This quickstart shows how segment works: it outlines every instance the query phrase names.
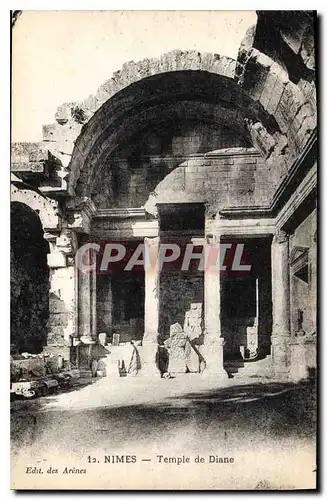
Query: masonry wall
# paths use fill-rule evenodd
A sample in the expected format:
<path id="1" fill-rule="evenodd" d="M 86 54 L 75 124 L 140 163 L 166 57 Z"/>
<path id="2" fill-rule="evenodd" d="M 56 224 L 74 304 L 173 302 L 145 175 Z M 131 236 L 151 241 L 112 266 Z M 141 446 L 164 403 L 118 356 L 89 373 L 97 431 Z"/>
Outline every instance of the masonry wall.
<path id="1" fill-rule="evenodd" d="M 111 342 L 114 333 L 119 334 L 120 338 L 120 342 L 128 342 L 142 339 L 144 332 L 144 274 L 135 274 L 125 273 L 125 276 L 120 274 L 115 276 L 107 274 L 99 274 L 97 277 L 97 333 L 107 333 L 107 341 Z"/>
<path id="2" fill-rule="evenodd" d="M 219 155 L 203 157 L 194 157 L 189 159 L 171 173 L 162 181 L 157 186 L 154 193 L 149 196 L 146 206 L 149 212 L 153 212 L 155 203 L 207 202 L 214 214 L 220 209 L 235 206 L 246 206 L 251 205 L 258 206 L 267 204 L 271 195 L 269 173 L 264 160 L 251 149 L 239 148 L 231 148 L 227 150 L 221 150 Z"/>
<path id="3" fill-rule="evenodd" d="M 246 256 L 246 262 L 251 265 L 251 271 L 247 274 L 222 272 L 221 277 L 221 320 L 222 334 L 225 340 L 224 352 L 226 359 L 240 353 L 240 346 L 247 347 L 247 327 L 254 327 L 256 314 L 258 314 L 258 356 L 269 354 L 270 350 L 272 325 L 271 269 L 271 243 L 269 238 L 256 239 L 250 239 L 244 242 L 244 248 L 243 252 Z M 258 304 L 256 304 L 256 280 L 258 280 Z"/>
<path id="4" fill-rule="evenodd" d="M 203 273 L 193 274 L 179 272 L 181 273 L 168 274 L 162 273 L 160 277 L 160 314 L 159 318 L 160 332 L 162 339 L 168 338 L 170 326 L 177 322 L 183 329 L 186 312 L 190 309 L 191 303 L 201 303 L 204 308 L 204 280 Z M 203 307 L 202 309 L 202 318 L 203 316 Z"/>
<path id="5" fill-rule="evenodd" d="M 184 123 L 167 131 L 167 124 L 164 129 L 150 130 L 137 137 L 126 147 L 122 148 L 101 167 L 94 182 L 92 198 L 98 208 L 129 207 L 137 207 L 145 205 L 149 212 L 153 212 L 155 203 L 162 202 L 209 202 L 215 209 L 237 205 L 261 205 L 267 202 L 276 183 L 280 181 L 279 175 L 271 171 L 265 160 L 249 145 L 248 139 L 235 130 L 206 124 L 194 124 Z"/>

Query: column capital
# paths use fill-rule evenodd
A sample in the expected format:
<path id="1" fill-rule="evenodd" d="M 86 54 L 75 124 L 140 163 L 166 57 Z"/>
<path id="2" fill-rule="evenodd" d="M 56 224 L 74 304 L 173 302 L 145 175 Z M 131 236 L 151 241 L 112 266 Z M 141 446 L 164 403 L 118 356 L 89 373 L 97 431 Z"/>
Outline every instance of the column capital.
<path id="1" fill-rule="evenodd" d="M 68 229 L 63 229 L 60 234 L 58 238 L 56 240 L 56 245 L 59 251 L 60 251 L 66 255 L 73 255 L 77 249 L 78 245 L 77 238 L 76 234 L 72 231 Z"/>
<path id="2" fill-rule="evenodd" d="M 93 216 L 96 212 L 96 208 L 93 202 L 90 198 L 85 197 L 81 198 L 75 198 L 67 203 L 68 224 L 68 228 L 76 232 L 81 233 L 85 233 L 89 234 L 90 232 L 91 221 Z"/>
<path id="3" fill-rule="evenodd" d="M 205 209 L 205 217 L 210 220 L 213 221 L 216 219 L 217 215 L 217 209 L 213 207 L 212 208 L 212 204 L 208 202 L 206 202 L 204 203 Z"/>
<path id="4" fill-rule="evenodd" d="M 153 247 L 159 245 L 160 239 L 160 237 L 158 236 L 154 237 L 144 237 L 144 243 L 148 246 L 149 246 Z"/>
<path id="5" fill-rule="evenodd" d="M 281 230 L 277 230 L 274 235 L 273 238 L 273 243 L 282 244 L 282 243 L 286 243 L 289 239 L 289 234 L 285 231 Z"/>
<path id="6" fill-rule="evenodd" d="M 82 210 L 89 214 L 89 215 L 93 215 L 96 211 L 96 207 L 91 199 L 85 196 L 83 197 L 75 197 L 69 200 L 66 205 L 67 210 L 77 210 L 81 211 Z"/>
<path id="7" fill-rule="evenodd" d="M 221 236 L 220 234 L 207 233 L 205 237 L 206 244 L 209 245 L 215 245 L 219 244 Z"/>
<path id="8" fill-rule="evenodd" d="M 50 231 L 48 230 L 44 232 L 43 237 L 50 245 L 55 245 L 56 239 L 57 239 L 59 234 L 60 234 L 60 230 L 54 229 L 56 230 Z"/>
<path id="9" fill-rule="evenodd" d="M 47 259 L 49 267 L 52 268 L 66 267 L 67 265 L 71 265 L 70 260 L 74 256 L 77 249 L 77 239 L 75 233 L 67 229 L 64 229 L 59 232 L 57 231 L 48 231 L 44 234 L 44 238 L 49 244 L 49 251 Z"/>

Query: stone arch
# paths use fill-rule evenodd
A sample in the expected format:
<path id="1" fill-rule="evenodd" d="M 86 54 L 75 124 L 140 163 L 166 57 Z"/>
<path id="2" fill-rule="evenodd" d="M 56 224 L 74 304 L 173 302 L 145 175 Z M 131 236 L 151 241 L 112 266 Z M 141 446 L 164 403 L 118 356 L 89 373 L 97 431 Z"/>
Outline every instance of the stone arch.
<path id="1" fill-rule="evenodd" d="M 126 89 L 115 95 L 102 106 L 83 129 L 75 144 L 70 167 L 70 185 L 71 192 L 77 185 L 77 196 L 89 195 L 87 188 L 92 178 L 93 169 L 114 151 L 124 137 L 132 135 L 137 130 L 151 123 L 155 120 L 172 120 L 172 115 L 178 115 L 177 110 L 181 108 L 182 103 L 192 103 L 193 107 L 200 103 L 201 109 L 197 116 L 199 120 L 204 119 L 213 121 L 217 123 L 229 121 L 228 125 L 242 131 L 245 136 L 250 137 L 244 121 L 245 115 L 254 121 L 260 113 L 260 109 L 252 106 L 250 100 L 244 96 L 242 90 L 238 88 L 234 80 L 218 75 L 190 70 L 182 72 L 175 72 L 147 78 L 131 85 Z M 210 118 L 204 109 L 208 105 L 212 107 L 213 112 Z M 192 114 L 191 105 L 187 107 L 186 115 Z"/>
<path id="2" fill-rule="evenodd" d="M 167 117 L 169 105 L 172 112 L 180 102 L 190 102 L 208 104 L 216 107 L 220 104 L 220 112 L 215 113 L 214 120 L 220 113 L 220 119 L 224 118 L 224 114 L 232 112 L 231 123 L 239 128 L 242 118 L 238 112 L 237 104 L 245 108 L 249 103 L 243 101 L 242 92 L 233 81 L 232 76 L 235 62 L 227 58 L 212 57 L 209 62 L 199 55 L 196 64 L 185 57 L 179 59 L 174 51 L 167 58 L 163 58 L 165 65 L 157 65 L 158 60 L 148 60 L 149 70 L 136 72 L 134 63 L 128 80 L 123 79 L 125 87 L 118 86 L 116 79 L 114 87 L 111 80 L 101 88 L 106 90 L 105 95 L 107 99 L 83 127 L 76 141 L 69 167 L 70 171 L 69 188 L 71 192 L 76 186 L 78 181 L 87 185 L 92 177 L 92 170 L 95 164 L 114 150 L 126 133 L 130 135 L 146 123 L 150 123 L 155 119 L 162 119 L 164 110 Z M 78 196 L 89 194 L 80 187 Z M 104 100 L 103 89 L 101 99 L 98 103 Z M 247 133 L 242 122 L 243 133 Z M 146 67 L 140 62 L 140 67 Z M 116 93 L 112 93 L 115 87 Z"/>
<path id="3" fill-rule="evenodd" d="M 241 46 L 237 61 L 215 54 L 176 50 L 163 55 L 159 58 L 127 63 L 93 95 L 78 103 L 67 103 L 58 108 L 56 115 L 57 125 L 44 127 L 45 140 L 49 141 L 51 148 L 71 157 L 68 167 L 68 190 L 71 195 L 89 196 L 89 186 L 98 163 L 110 155 L 119 143 L 119 138 L 136 126 L 139 115 L 155 114 L 168 103 L 191 100 L 218 106 L 223 110 L 232 110 L 238 116 L 230 124 L 236 127 L 239 120 L 244 127 L 244 134 L 249 136 L 254 147 L 266 158 L 283 155 L 288 168 L 302 149 L 316 123 L 314 97 L 305 97 L 304 90 L 290 80 L 286 70 L 277 62 L 254 47 L 255 30 L 250 31 Z"/>
<path id="4" fill-rule="evenodd" d="M 150 108 L 143 109 L 138 113 L 131 112 L 128 116 L 112 133 L 108 132 L 97 141 L 89 156 L 85 159 L 84 168 L 80 173 L 79 179 L 77 185 L 77 192 L 81 197 L 82 194 L 88 194 L 84 189 L 88 186 L 92 186 L 97 171 L 96 167 L 92 169 L 92 165 L 103 165 L 108 162 L 111 154 L 117 150 L 122 142 L 127 143 L 134 135 L 146 130 L 163 125 L 168 124 L 174 127 L 177 123 L 201 121 L 214 127 L 221 127 L 234 129 L 235 136 L 240 135 L 244 136 L 244 144 L 248 143 L 250 146 L 250 135 L 244 126 L 244 122 L 241 115 L 237 110 L 221 106 L 199 101 L 184 100 L 170 104 L 161 103 Z M 177 157 L 176 162 L 176 166 L 180 164 Z"/>
<path id="5" fill-rule="evenodd" d="M 59 225 L 58 202 L 49 198 L 43 197 L 35 191 L 24 189 L 19 189 L 12 185 L 11 188 L 11 202 L 23 203 L 33 210 L 40 220 L 43 230 L 58 229 Z"/>
<path id="6" fill-rule="evenodd" d="M 234 77 L 238 84 L 255 103 L 259 103 L 267 115 L 274 118 L 277 127 L 273 139 L 277 140 L 276 151 L 284 155 L 288 168 L 303 150 L 317 126 L 317 116 L 315 74 L 314 26 L 312 13 L 308 12 L 292 11 L 287 12 L 258 11 L 258 23 L 249 29 L 241 43 L 237 59 Z M 259 143 L 263 133 L 258 134 L 258 130 L 262 124 L 253 122 L 248 124 L 254 141 Z"/>
<path id="7" fill-rule="evenodd" d="M 48 296 L 49 284 L 49 270 L 47 264 L 48 243 L 44 240 L 42 224 L 38 215 L 34 210 L 24 203 L 13 201 L 11 205 L 11 341 L 13 348 L 19 352 L 27 351 L 33 353 L 41 352 L 43 347 L 46 343 L 46 326 L 49 314 L 49 300 Z"/>
<path id="8" fill-rule="evenodd" d="M 126 62 L 123 66 L 121 70 L 117 71 L 99 88 L 95 94 L 88 97 L 84 101 L 77 103 L 66 103 L 59 107 L 55 116 L 57 122 L 63 125 L 70 121 L 73 116 L 76 122 L 82 124 L 89 120 L 94 113 L 109 99 L 122 90 L 132 84 L 145 78 L 165 73 L 180 71 L 204 71 L 228 77 L 233 79 L 236 61 L 231 58 L 211 53 L 201 53 L 197 51 L 187 51 L 175 50 L 170 52 L 163 54 L 158 58 L 145 59 L 136 62 L 132 61 Z"/>

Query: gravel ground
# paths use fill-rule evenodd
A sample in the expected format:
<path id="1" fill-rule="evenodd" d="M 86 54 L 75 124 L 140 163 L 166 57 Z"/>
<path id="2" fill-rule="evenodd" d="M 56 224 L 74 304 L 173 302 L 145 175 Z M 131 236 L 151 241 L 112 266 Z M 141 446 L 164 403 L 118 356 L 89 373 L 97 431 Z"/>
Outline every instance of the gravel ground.
<path id="1" fill-rule="evenodd" d="M 12 404 L 12 464 L 14 472 L 13 487 L 18 487 L 24 480 L 33 488 L 60 487 L 71 488 L 122 488 L 126 489 L 141 488 L 192 489 L 199 487 L 209 489 L 242 489 L 315 488 L 315 446 L 315 391 L 312 382 L 292 384 L 269 381 L 249 380 L 241 384 L 230 379 L 221 384 L 193 375 L 185 375 L 174 379 L 151 379 L 139 378 L 119 379 L 111 385 L 106 378 L 72 392 L 30 401 L 17 401 Z M 49 475 L 26 474 L 26 466 L 56 466 L 60 469 L 54 486 Z M 60 471 L 64 465 L 86 468 L 87 473 L 78 478 L 78 483 L 69 481 Z M 136 456 L 136 463 L 126 464 L 107 463 L 105 457 L 118 455 Z M 233 457 L 233 465 L 218 465 L 219 457 Z M 187 456 L 191 463 L 171 464 L 173 459 L 187 460 Z M 194 465 L 196 456 L 203 457 L 205 464 Z M 90 464 L 88 457 L 96 462 Z"/>

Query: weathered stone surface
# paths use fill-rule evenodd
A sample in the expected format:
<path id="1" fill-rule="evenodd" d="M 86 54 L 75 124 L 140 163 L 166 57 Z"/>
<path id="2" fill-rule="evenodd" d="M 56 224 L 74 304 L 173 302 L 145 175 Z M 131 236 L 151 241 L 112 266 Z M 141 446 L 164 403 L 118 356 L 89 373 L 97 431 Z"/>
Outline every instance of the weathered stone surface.
<path id="1" fill-rule="evenodd" d="M 14 172 L 37 173 L 41 174 L 45 172 L 46 165 L 45 165 L 48 160 L 48 152 L 42 143 L 13 143 L 11 147 L 11 171 Z"/>
<path id="2" fill-rule="evenodd" d="M 185 317 L 183 330 L 190 340 L 193 340 L 200 337 L 202 334 L 202 303 L 192 303 L 190 307 L 189 311 L 186 312 Z"/>
<path id="3" fill-rule="evenodd" d="M 71 116 L 71 108 L 69 104 L 64 104 L 60 106 L 59 107 L 56 112 L 55 117 L 58 123 L 63 124 L 67 123 Z"/>
<path id="4" fill-rule="evenodd" d="M 42 223 L 43 230 L 58 228 L 60 223 L 59 215 L 58 202 L 44 197 L 33 191 L 29 190 L 24 190 L 18 189 L 13 186 L 11 188 L 11 201 L 23 203 L 27 205 L 38 214 Z"/>
<path id="5" fill-rule="evenodd" d="M 303 121 L 298 131 L 298 138 L 299 142 L 303 145 L 305 145 L 310 136 L 312 132 L 312 131 L 316 129 L 316 122 L 315 117 L 310 116 L 306 116 L 303 120 Z"/>
<path id="6" fill-rule="evenodd" d="M 146 210 L 150 213 L 155 213 L 155 203 L 207 202 L 211 209 L 215 212 L 224 207 L 236 205 L 258 205 L 263 204 L 273 196 L 274 190 L 270 188 L 273 176 L 278 170 L 279 160 L 275 155 L 271 165 L 272 173 L 267 166 L 265 160 L 257 154 L 253 156 L 253 150 L 249 149 L 247 153 L 237 153 L 244 148 L 236 148 L 226 153 L 213 155 L 208 163 L 198 158 L 192 168 L 183 166 L 179 167 L 165 177 L 163 181 L 159 182 L 153 193 L 151 193 L 145 205 Z M 272 184 L 277 187 L 277 178 L 280 182 L 279 173 Z M 177 183 L 179 189 L 175 189 Z M 284 158 L 282 162 L 284 167 Z"/>
<path id="7" fill-rule="evenodd" d="M 311 69 L 314 69 L 314 66 L 310 66 L 310 62 L 308 66 L 308 61 L 312 53 L 314 53 L 314 36 L 312 23 L 308 23 L 305 31 L 303 34 L 301 46 L 301 52 L 300 54 L 302 58 L 304 63 Z"/>
<path id="8" fill-rule="evenodd" d="M 221 156 L 217 155 L 213 159 L 207 160 L 207 168 L 203 168 L 206 157 L 210 153 L 198 154 L 199 151 L 206 151 L 233 144 L 246 145 L 248 140 L 227 128 L 202 125 L 200 126 L 184 127 L 175 132 L 170 127 L 162 130 L 160 139 L 155 146 L 150 133 L 138 137 L 138 143 L 136 147 L 132 145 L 126 150 L 118 151 L 116 156 L 111 159 L 110 164 L 104 164 L 101 170 L 101 176 L 95 179 L 94 185 L 91 194 L 98 208 L 103 208 L 117 206 L 141 206 L 146 203 L 150 192 L 154 190 L 161 180 L 168 174 L 169 178 L 169 188 L 175 192 L 175 196 L 186 196 L 188 191 L 200 188 L 200 183 L 194 184 L 194 179 L 216 183 L 218 172 L 210 174 L 210 165 L 213 169 L 221 163 L 221 173 L 227 165 L 233 163 L 233 157 L 226 148 L 222 149 Z M 247 163 L 247 148 L 240 148 L 236 149 L 241 156 L 242 150 L 246 152 L 241 162 Z M 138 166 L 134 164 L 133 158 L 142 155 L 142 163 Z M 208 186 L 203 194 L 210 192 L 210 186 Z M 187 162 L 183 161 L 183 157 L 188 158 Z M 113 185 L 117 186 L 113 192 Z M 226 173 L 223 178 L 226 182 Z M 146 176 L 147 182 L 143 183 Z M 194 151 L 194 156 L 190 156 Z M 166 184 L 168 188 L 168 178 Z"/>
<path id="9" fill-rule="evenodd" d="M 271 340 L 272 344 L 272 359 L 274 367 L 274 373 L 276 378 L 280 378 L 284 379 L 288 377 L 290 366 L 290 338 L 289 334 L 284 335 L 281 333 L 277 336 L 272 336 Z"/>
<path id="10" fill-rule="evenodd" d="M 147 59 L 137 62 L 132 61 L 124 64 L 122 70 L 116 72 L 111 80 L 108 80 L 99 90 L 95 97 L 99 105 L 123 88 L 138 80 L 152 75 L 174 71 L 193 70 L 209 71 L 214 73 L 233 77 L 234 71 L 235 63 L 232 59 L 214 54 L 200 53 L 196 51 L 184 51 L 176 50 L 163 55 L 158 59 Z"/>
<path id="11" fill-rule="evenodd" d="M 244 37 L 241 42 L 236 62 L 235 75 L 236 80 L 243 83 L 244 67 L 249 57 L 249 54 L 253 46 L 254 41 L 256 32 L 256 25 L 254 25 L 248 28 Z"/>
<path id="12" fill-rule="evenodd" d="M 306 360 L 306 352 L 307 350 L 304 342 L 304 338 L 298 338 L 296 339 L 292 339 L 290 347 L 290 378 L 296 383 L 307 378 L 309 374 L 309 372 Z"/>
<path id="13" fill-rule="evenodd" d="M 81 131 L 82 125 L 71 119 L 64 125 L 60 125 L 56 123 L 43 126 L 43 141 L 47 141 L 59 143 L 64 142 L 69 142 L 73 143 L 73 142 Z"/>
<path id="14" fill-rule="evenodd" d="M 19 142 L 21 143 L 13 143 L 11 149 L 11 157 L 13 163 L 20 163 L 18 162 L 27 163 L 29 162 L 34 163 L 43 162 L 47 160 L 48 156 L 47 151 L 42 143 L 25 143 Z M 31 164 L 31 169 L 33 166 Z"/>
<path id="15" fill-rule="evenodd" d="M 254 123 L 250 121 L 246 121 L 253 143 L 258 150 L 262 152 L 263 156 L 267 158 L 270 156 L 276 145 L 276 141 L 274 139 L 267 131 L 263 125 L 259 122 Z"/>
<path id="16" fill-rule="evenodd" d="M 292 154 L 286 154 L 290 165 L 296 153 L 301 150 L 303 142 L 303 136 L 297 142 L 294 138 L 301 125 L 294 120 L 301 107 L 305 104 L 306 94 L 301 91 L 307 87 L 302 82 L 301 87 L 293 83 L 294 71 L 288 60 L 283 61 L 283 54 L 277 44 L 274 50 L 265 41 L 267 37 L 273 41 L 279 38 L 282 44 L 287 44 L 294 53 L 294 58 L 298 57 L 301 45 L 307 47 L 301 53 L 308 68 L 310 48 L 313 40 L 312 18 L 301 12 L 290 12 L 286 15 L 277 12 L 259 11 L 257 25 L 247 33 L 241 45 L 237 61 L 237 66 L 235 77 L 239 85 L 243 87 L 254 100 L 260 99 L 262 105 L 275 119 L 285 137 L 279 136 L 282 141 L 288 140 L 291 135 L 290 144 L 278 146 L 278 150 L 286 149 Z M 302 71 L 300 61 L 298 61 L 299 75 Z M 311 120 L 313 127 L 316 120 L 314 115 Z M 309 76 L 303 71 L 304 79 Z M 295 59 L 292 64 L 296 66 Z M 306 136 L 303 130 L 302 135 Z"/>
<path id="17" fill-rule="evenodd" d="M 73 266 L 69 267 L 56 268 L 51 270 L 50 281 L 50 300 L 49 304 L 50 320 L 48 326 L 49 330 L 48 339 L 48 345 L 70 345 L 70 337 L 74 336 L 76 330 L 75 319 L 75 270 Z M 59 313 L 60 317 L 60 325 L 56 326 L 56 317 Z"/>

